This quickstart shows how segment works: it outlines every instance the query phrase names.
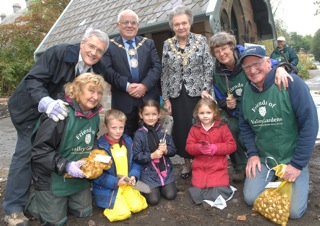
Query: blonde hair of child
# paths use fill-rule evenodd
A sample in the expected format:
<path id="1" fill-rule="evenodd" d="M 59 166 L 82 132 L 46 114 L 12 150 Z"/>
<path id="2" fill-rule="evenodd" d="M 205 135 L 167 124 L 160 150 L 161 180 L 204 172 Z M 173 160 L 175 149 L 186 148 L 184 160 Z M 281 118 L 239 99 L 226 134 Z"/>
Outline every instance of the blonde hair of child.
<path id="1" fill-rule="evenodd" d="M 78 102 L 79 102 L 81 94 L 82 94 L 84 86 L 87 84 L 91 84 L 91 87 L 101 89 L 103 93 L 103 91 L 105 86 L 105 83 L 103 77 L 100 75 L 99 75 L 92 73 L 83 73 L 75 78 L 72 83 L 67 83 L 64 88 L 65 89 L 65 93 L 69 98 L 74 99 Z"/>
<path id="2" fill-rule="evenodd" d="M 204 107 L 202 106 L 207 106 L 211 109 L 214 114 L 213 120 L 220 120 L 220 112 L 218 107 L 215 101 L 208 98 L 203 98 L 199 100 L 194 109 L 193 116 L 196 121 L 199 121 L 198 114 L 199 108 Z"/>
<path id="3" fill-rule="evenodd" d="M 116 119 L 114 120 L 119 120 L 119 121 L 124 123 L 125 125 L 126 119 L 127 119 L 125 114 L 121 111 L 115 109 L 111 109 L 107 111 L 106 111 L 104 120 L 104 124 L 107 125 L 110 121 Z"/>

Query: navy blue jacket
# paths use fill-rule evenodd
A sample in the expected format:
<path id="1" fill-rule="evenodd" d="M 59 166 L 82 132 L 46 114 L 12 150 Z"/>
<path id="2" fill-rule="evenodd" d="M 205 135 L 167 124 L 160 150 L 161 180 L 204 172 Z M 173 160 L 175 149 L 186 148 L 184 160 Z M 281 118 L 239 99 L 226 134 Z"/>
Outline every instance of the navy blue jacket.
<path id="1" fill-rule="evenodd" d="M 131 97 L 126 90 L 127 86 L 127 83 L 131 81 L 131 75 L 130 68 L 128 63 L 126 50 L 118 46 L 110 41 L 110 45 L 106 53 L 105 63 L 107 68 L 105 76 L 105 80 L 111 85 L 112 101 L 112 108 L 120 110 L 126 114 L 131 113 L 132 111 L 135 98 Z M 140 83 L 146 86 L 148 90 L 142 99 L 144 100 L 151 99 L 159 101 L 160 91 L 158 85 L 161 73 L 161 65 L 158 54 L 155 47 L 154 40 L 148 39 L 137 49 L 138 57 L 139 77 Z M 143 41 L 143 37 L 136 35 L 135 40 L 137 46 Z M 121 35 L 113 39 L 118 43 L 124 46 Z"/>
<path id="2" fill-rule="evenodd" d="M 52 47 L 45 51 L 27 74 L 22 80 L 8 101 L 8 106 L 11 118 L 14 124 L 19 124 L 31 121 L 37 121 L 41 114 L 38 110 L 38 104 L 43 97 L 49 96 L 54 99 L 58 99 L 58 95 L 64 94 L 64 85 L 69 82 L 73 81 L 75 77 L 75 66 L 78 61 L 80 49 L 79 45 L 60 44 Z M 93 71 L 98 74 L 103 74 L 106 70 L 102 62 L 100 60 L 98 63 L 92 66 Z"/>
<path id="3" fill-rule="evenodd" d="M 304 81 L 296 74 L 290 74 L 294 79 L 293 83 L 289 78 L 289 85 L 288 90 L 292 106 L 296 119 L 297 126 L 299 131 L 299 134 L 294 154 L 292 157 L 290 164 L 291 165 L 300 170 L 305 167 L 308 163 L 314 148 L 315 141 L 317 136 L 319 124 L 318 123 L 318 119 L 317 110 L 311 95 L 308 87 Z M 259 151 L 255 143 L 255 135 L 249 125 L 244 119 L 242 108 L 239 115 L 239 120 L 241 135 L 245 145 L 248 151 L 247 152 L 248 157 L 255 156 L 259 156 Z M 272 69 L 268 74 L 264 83 L 263 87 L 264 91 L 274 84 L 275 76 L 275 69 Z M 251 89 L 258 93 L 261 92 L 250 82 L 247 83 L 250 85 Z"/>
<path id="4" fill-rule="evenodd" d="M 115 201 L 118 191 L 118 183 L 119 179 L 117 175 L 116 167 L 114 163 L 115 162 L 112 156 L 110 149 L 111 146 L 104 135 L 98 139 L 98 144 L 99 148 L 104 149 L 112 159 L 113 163 L 111 166 L 111 168 L 103 172 L 103 174 L 97 178 L 93 180 L 93 193 L 97 206 L 105 208 L 113 209 Z M 122 137 L 126 146 L 128 155 L 128 170 L 129 168 L 128 177 L 135 176 L 138 180 L 140 177 L 140 165 L 133 161 L 132 140 L 128 135 L 124 134 Z"/>

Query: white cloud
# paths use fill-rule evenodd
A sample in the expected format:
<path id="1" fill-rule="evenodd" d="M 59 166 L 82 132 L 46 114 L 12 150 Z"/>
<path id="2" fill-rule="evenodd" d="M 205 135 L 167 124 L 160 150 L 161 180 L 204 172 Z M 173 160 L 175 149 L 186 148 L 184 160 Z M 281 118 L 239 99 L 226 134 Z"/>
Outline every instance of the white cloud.
<path id="1" fill-rule="evenodd" d="M 301 35 L 311 35 L 313 36 L 316 31 L 320 28 L 320 15 L 314 16 L 317 8 L 313 3 L 316 0 L 281 0 L 281 5 L 280 3 L 277 13 L 276 11 L 275 19 L 280 18 L 284 21 L 286 25 L 289 32 L 296 32 Z"/>
<path id="2" fill-rule="evenodd" d="M 13 13 L 13 4 L 15 3 L 19 3 L 21 7 L 21 9 L 24 9 L 26 6 L 26 1 L 24 0 L 0 0 L 1 9 L 0 10 L 0 14 L 5 13 L 7 15 L 9 15 Z"/>

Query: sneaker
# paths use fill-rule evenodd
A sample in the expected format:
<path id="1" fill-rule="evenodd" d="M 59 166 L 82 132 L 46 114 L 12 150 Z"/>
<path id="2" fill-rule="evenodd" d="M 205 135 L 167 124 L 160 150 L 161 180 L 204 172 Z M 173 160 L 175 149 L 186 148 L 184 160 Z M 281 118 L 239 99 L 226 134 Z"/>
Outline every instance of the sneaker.
<path id="1" fill-rule="evenodd" d="M 29 226 L 31 225 L 29 221 L 29 219 L 24 216 L 23 212 L 16 212 L 18 213 L 13 213 L 10 215 L 6 215 L 5 214 L 4 221 L 8 226 Z"/>
<path id="2" fill-rule="evenodd" d="M 232 176 L 232 180 L 234 183 L 238 183 L 244 181 L 245 177 L 245 170 L 235 170 Z"/>

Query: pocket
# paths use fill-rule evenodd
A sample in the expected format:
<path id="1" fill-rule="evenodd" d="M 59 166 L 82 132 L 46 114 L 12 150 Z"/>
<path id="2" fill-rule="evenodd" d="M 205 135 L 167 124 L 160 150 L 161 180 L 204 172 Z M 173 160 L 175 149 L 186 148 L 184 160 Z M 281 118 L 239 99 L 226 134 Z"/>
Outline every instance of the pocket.
<path id="1" fill-rule="evenodd" d="M 26 90 L 24 85 L 20 84 L 17 88 L 13 95 L 10 98 L 8 102 L 8 108 L 12 121 L 17 124 L 21 124 L 23 122 L 33 120 L 39 118 L 40 114 L 38 111 L 37 107 L 37 103 L 34 103 L 29 95 Z"/>

